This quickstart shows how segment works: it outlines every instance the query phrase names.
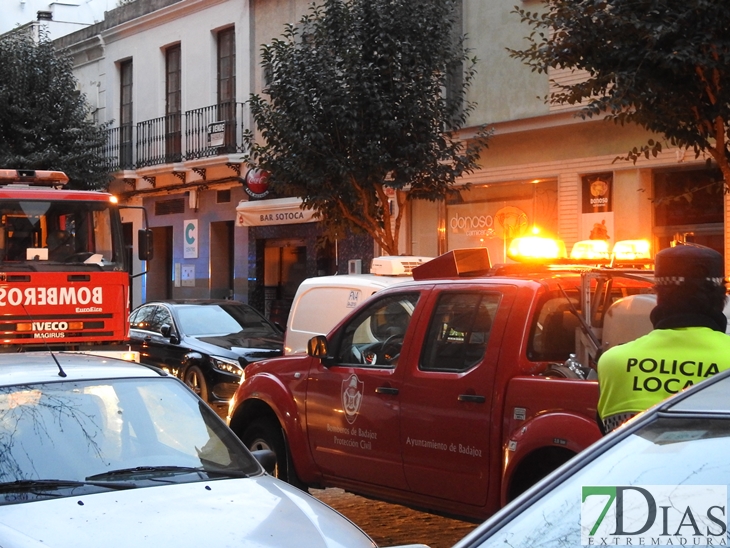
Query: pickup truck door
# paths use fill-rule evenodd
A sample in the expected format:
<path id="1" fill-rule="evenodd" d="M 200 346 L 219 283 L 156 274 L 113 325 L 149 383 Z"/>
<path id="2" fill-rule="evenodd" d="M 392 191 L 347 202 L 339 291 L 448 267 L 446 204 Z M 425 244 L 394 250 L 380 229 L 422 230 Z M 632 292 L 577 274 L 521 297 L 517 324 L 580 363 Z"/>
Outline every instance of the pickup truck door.
<path id="1" fill-rule="evenodd" d="M 398 489 L 406 489 L 400 450 L 399 412 L 399 395 L 402 379 L 401 349 L 407 347 L 410 334 L 409 326 L 418 302 L 419 291 L 409 291 L 380 297 L 376 295 L 364 304 L 361 311 L 350 318 L 329 336 L 329 358 L 326 365 L 317 362 L 310 371 L 307 396 L 305 404 L 310 446 L 315 462 L 325 476 L 340 478 Z"/>
<path id="2" fill-rule="evenodd" d="M 401 421 L 401 446 L 407 483 L 411 491 L 439 498 L 482 507 L 486 502 L 489 485 L 490 465 L 500 467 L 500 445 L 499 432 L 501 417 L 491 414 L 499 408 L 501 387 L 497 383 L 496 367 L 503 344 L 520 345 L 521 334 L 516 333 L 512 341 L 505 341 L 505 327 L 516 289 L 508 285 L 495 285 L 487 288 L 480 286 L 463 286 L 457 289 L 434 290 L 429 296 L 419 323 L 423 324 L 413 345 L 420 350 L 420 356 L 413 356 L 400 389 Z"/>

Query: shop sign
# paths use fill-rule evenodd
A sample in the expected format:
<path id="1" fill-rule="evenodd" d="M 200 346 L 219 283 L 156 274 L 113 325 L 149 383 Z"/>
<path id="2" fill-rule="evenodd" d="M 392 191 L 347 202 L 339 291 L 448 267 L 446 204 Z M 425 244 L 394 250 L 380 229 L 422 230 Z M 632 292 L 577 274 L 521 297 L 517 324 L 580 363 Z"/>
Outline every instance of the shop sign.
<path id="1" fill-rule="evenodd" d="M 250 196 L 254 198 L 263 198 L 269 194 L 269 172 L 255 168 L 250 168 L 246 174 L 244 181 L 244 191 Z"/>
<path id="2" fill-rule="evenodd" d="M 612 196 L 613 174 L 611 172 L 598 174 L 588 175 L 582 177 L 582 211 L 584 214 L 589 213 L 603 213 L 612 211 Z"/>
<path id="3" fill-rule="evenodd" d="M 471 203 L 447 206 L 447 235 L 449 249 L 480 247 L 487 247 L 490 256 L 499 262 L 504 262 L 506 258 L 506 244 L 514 238 L 526 235 L 531 225 L 531 220 L 526 212 L 532 210 L 532 200 L 512 200 L 508 203 L 502 201 Z"/>
<path id="4" fill-rule="evenodd" d="M 184 239 L 184 258 L 198 258 L 198 220 L 185 220 L 183 224 L 184 228 L 183 241 Z"/>
<path id="5" fill-rule="evenodd" d="M 301 208 L 302 200 L 298 198 L 282 198 L 258 201 L 241 201 L 237 207 L 236 226 L 266 226 L 298 224 L 318 221 L 314 216 L 314 211 L 310 209 L 306 210 Z"/>

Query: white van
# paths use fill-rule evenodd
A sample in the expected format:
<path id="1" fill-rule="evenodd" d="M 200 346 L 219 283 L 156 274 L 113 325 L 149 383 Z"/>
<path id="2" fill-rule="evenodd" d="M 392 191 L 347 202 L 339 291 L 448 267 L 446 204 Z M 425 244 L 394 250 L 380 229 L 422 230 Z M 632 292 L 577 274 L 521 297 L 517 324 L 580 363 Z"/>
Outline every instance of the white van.
<path id="1" fill-rule="evenodd" d="M 324 276 L 305 279 L 300 285 L 296 293 L 290 310 L 285 334 L 284 351 L 286 355 L 306 352 L 307 341 L 314 336 L 326 334 L 346 315 L 376 292 L 396 283 L 412 279 L 411 275 L 412 269 L 430 260 L 432 257 L 392 256 L 373 258 L 369 274 L 353 274 Z"/>

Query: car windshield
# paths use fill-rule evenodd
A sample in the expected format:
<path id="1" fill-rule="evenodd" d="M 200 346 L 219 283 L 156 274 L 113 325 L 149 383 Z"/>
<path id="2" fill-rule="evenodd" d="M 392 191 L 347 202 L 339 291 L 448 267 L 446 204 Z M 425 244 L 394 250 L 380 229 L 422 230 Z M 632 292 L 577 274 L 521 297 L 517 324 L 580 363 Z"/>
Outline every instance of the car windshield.
<path id="1" fill-rule="evenodd" d="M 46 270 L 59 269 L 54 263 L 92 264 L 97 267 L 122 262 L 121 250 L 114 239 L 114 222 L 110 203 L 103 201 L 72 201 L 11 200 L 0 203 L 0 262 L 8 266 L 30 266 Z"/>
<path id="2" fill-rule="evenodd" d="M 606 542 L 615 543 L 617 501 L 611 501 L 609 496 L 590 495 L 597 490 L 604 493 L 606 488 L 634 486 L 645 488 L 655 495 L 662 490 L 675 493 L 673 503 L 682 510 L 686 507 L 686 493 L 682 489 L 694 490 L 715 487 L 724 491 L 730 483 L 730 420 L 698 418 L 660 418 L 627 438 L 576 472 L 494 533 L 482 546 L 515 546 L 548 547 L 580 546 L 584 544 L 601 544 L 601 538 L 594 536 L 591 543 L 586 536 L 599 520 L 589 513 L 608 509 L 601 525 Z M 693 534 L 696 528 L 703 540 L 700 545 L 727 545 L 727 530 L 703 513 L 692 515 L 693 525 L 685 510 L 683 522 L 657 501 L 655 508 L 658 523 L 666 514 L 667 534 Z M 636 525 L 629 522 L 630 513 L 648 500 L 638 489 L 623 489 L 623 528 L 628 532 L 638 532 L 647 521 L 644 515 Z M 629 499 L 637 506 L 629 509 L 624 505 Z M 662 540 L 662 525 L 654 537 Z"/>
<path id="3" fill-rule="evenodd" d="M 0 388 L 0 504 L 11 504 L 45 497 L 79 494 L 78 489 L 118 488 L 114 482 L 125 488 L 208 480 L 218 477 L 240 477 L 260 473 L 261 468 L 236 437 L 213 412 L 180 382 L 171 378 L 145 378 L 86 381 L 67 381 Z"/>
<path id="4" fill-rule="evenodd" d="M 191 336 L 206 336 L 234 334 L 244 331 L 247 336 L 276 336 L 280 335 L 274 326 L 251 307 L 239 305 L 191 305 L 178 305 L 177 310 L 180 328 L 184 334 Z"/>

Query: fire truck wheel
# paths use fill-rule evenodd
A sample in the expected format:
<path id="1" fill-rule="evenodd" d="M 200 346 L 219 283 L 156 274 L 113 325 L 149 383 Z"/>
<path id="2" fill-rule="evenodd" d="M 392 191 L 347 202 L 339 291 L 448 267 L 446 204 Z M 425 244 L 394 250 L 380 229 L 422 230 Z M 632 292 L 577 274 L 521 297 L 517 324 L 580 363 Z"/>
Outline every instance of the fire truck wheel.
<path id="1" fill-rule="evenodd" d="M 288 454 L 286 443 L 281 428 L 276 421 L 268 418 L 257 418 L 245 429 L 241 438 L 246 447 L 251 451 L 262 450 L 270 450 L 276 455 L 276 463 L 275 470 L 273 475 L 278 478 L 289 483 L 294 486 L 304 490 L 308 488 L 298 479 Z"/>
<path id="2" fill-rule="evenodd" d="M 196 366 L 191 366 L 185 371 L 184 381 L 193 391 L 205 401 L 208 402 L 208 392 L 207 385 L 202 370 Z"/>

